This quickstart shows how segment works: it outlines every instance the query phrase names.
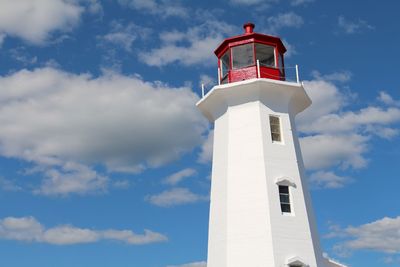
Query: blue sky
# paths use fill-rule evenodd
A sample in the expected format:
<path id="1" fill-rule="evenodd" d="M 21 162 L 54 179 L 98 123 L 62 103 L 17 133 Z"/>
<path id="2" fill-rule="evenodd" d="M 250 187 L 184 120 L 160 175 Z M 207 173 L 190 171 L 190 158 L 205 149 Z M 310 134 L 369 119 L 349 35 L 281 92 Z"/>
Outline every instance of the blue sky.
<path id="1" fill-rule="evenodd" d="M 216 82 L 216 59 L 212 52 L 224 38 L 241 33 L 243 22 L 252 21 L 257 25 L 254 31 L 281 36 L 287 47 L 286 66 L 300 65 L 300 74 L 314 105 L 296 118 L 323 249 L 330 257 L 353 266 L 400 266 L 400 200 L 399 196 L 400 96 L 399 63 L 400 31 L 399 3 L 395 1 L 247 0 L 214 1 L 122 0 L 0 0 L 0 266 L 67 266 L 204 267 L 206 259 L 212 140 L 212 127 L 193 106 L 199 98 L 201 82 L 209 90 Z"/>

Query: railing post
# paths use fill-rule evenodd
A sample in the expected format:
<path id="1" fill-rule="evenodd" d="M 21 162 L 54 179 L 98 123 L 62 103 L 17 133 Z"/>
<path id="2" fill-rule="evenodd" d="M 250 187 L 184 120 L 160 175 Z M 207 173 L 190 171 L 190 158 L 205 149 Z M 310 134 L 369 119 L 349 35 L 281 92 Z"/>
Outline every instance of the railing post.
<path id="1" fill-rule="evenodd" d="M 219 66 L 218 68 L 218 85 L 222 84 L 221 83 L 221 72 Z"/>
<path id="2" fill-rule="evenodd" d="M 205 94 L 204 84 L 201 84 L 202 96 L 203 98 Z"/>
<path id="3" fill-rule="evenodd" d="M 258 59 L 257 58 L 256 64 L 257 62 L 257 67 L 256 65 L 257 69 L 257 78 L 260 78 L 260 63 Z"/>
<path id="4" fill-rule="evenodd" d="M 296 71 L 296 77 L 297 83 L 300 83 L 299 74 L 298 66 L 296 63 L 295 67 Z"/>

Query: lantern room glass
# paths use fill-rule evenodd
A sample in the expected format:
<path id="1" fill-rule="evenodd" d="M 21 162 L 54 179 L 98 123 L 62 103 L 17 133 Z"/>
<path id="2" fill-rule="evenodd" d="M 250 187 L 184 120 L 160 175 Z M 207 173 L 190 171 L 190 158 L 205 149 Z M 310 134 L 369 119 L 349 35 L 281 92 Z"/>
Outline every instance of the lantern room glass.
<path id="1" fill-rule="evenodd" d="M 278 66 L 281 72 L 282 74 L 284 69 L 283 64 L 283 57 L 281 53 L 278 53 Z"/>
<path id="2" fill-rule="evenodd" d="M 224 53 L 220 60 L 221 76 L 223 78 L 228 74 L 230 67 L 230 52 L 229 50 Z"/>
<path id="3" fill-rule="evenodd" d="M 232 50 L 232 67 L 233 69 L 237 69 L 247 67 L 255 64 L 254 61 L 254 56 L 253 43 L 249 43 L 251 44 L 246 44 L 233 47 Z"/>
<path id="4" fill-rule="evenodd" d="M 259 59 L 260 65 L 260 66 L 273 67 L 275 68 L 276 67 L 275 58 L 275 47 L 267 45 L 256 43 L 255 42 L 256 57 L 258 61 Z"/>

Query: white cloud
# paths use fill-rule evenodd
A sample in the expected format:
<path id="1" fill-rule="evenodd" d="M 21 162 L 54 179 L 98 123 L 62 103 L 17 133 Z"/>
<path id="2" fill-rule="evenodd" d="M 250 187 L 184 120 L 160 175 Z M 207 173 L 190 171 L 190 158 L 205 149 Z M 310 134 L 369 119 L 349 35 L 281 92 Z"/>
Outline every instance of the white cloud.
<path id="1" fill-rule="evenodd" d="M 65 31 L 70 29 L 77 24 L 84 9 L 77 2 L 62 0 L 20 0 L 16 1 L 12 0 L 2 0 L 0 12 L 0 35 L 7 35 L 19 37 L 31 43 L 38 44 L 43 44 L 48 39 L 50 34 L 55 31 Z"/>
<path id="2" fill-rule="evenodd" d="M 313 80 L 311 81 L 304 81 L 304 86 L 308 94 L 312 101 L 311 106 L 297 116 L 296 120 L 297 122 L 297 126 L 300 131 L 304 131 L 308 130 L 305 127 L 320 117 L 328 114 L 335 113 L 342 109 L 343 106 L 345 106 L 347 96 L 341 93 L 337 87 L 333 83 L 321 80 Z"/>
<path id="3" fill-rule="evenodd" d="M 163 183 L 170 185 L 175 185 L 179 183 L 183 180 L 187 178 L 191 177 L 197 174 L 197 171 L 191 168 L 186 168 L 184 169 L 179 171 L 167 177 L 163 180 Z"/>
<path id="4" fill-rule="evenodd" d="M 36 64 L 38 59 L 37 56 L 33 56 L 29 55 L 29 54 L 24 47 L 17 47 L 9 50 L 9 53 L 12 58 L 16 61 L 20 62 L 21 63 L 25 66 Z"/>
<path id="5" fill-rule="evenodd" d="M 87 8 L 90 13 L 95 14 L 103 14 L 103 8 L 100 2 L 102 0 L 79 0 L 87 3 Z"/>
<path id="6" fill-rule="evenodd" d="M 248 5 L 253 5 L 262 3 L 265 0 L 230 0 L 232 4 Z"/>
<path id="7" fill-rule="evenodd" d="M 209 90 L 214 86 L 216 85 L 216 79 L 208 75 L 203 74 L 201 75 L 200 76 L 199 86 L 201 89 L 201 85 L 204 85 L 205 87 L 205 92 L 206 94 L 208 89 Z"/>
<path id="8" fill-rule="evenodd" d="M 164 66 L 169 64 L 178 63 L 186 66 L 198 64 L 203 64 L 208 65 L 216 61 L 215 55 L 211 52 L 220 44 L 226 35 L 231 35 L 234 31 L 234 27 L 223 22 L 213 21 L 209 20 L 202 24 L 190 28 L 185 32 L 180 32 L 175 30 L 168 32 L 164 32 L 160 34 L 160 39 L 162 43 L 161 47 L 150 50 L 139 55 L 139 58 L 145 63 L 151 66 Z"/>
<path id="9" fill-rule="evenodd" d="M 346 104 L 347 100 L 347 96 L 341 93 L 333 83 L 319 79 L 312 81 L 305 81 L 304 84 L 306 90 L 313 103 L 308 109 L 303 112 L 296 118 L 297 126 L 300 132 L 308 134 L 309 135 L 299 139 L 300 141 L 305 165 L 308 170 L 320 170 L 338 166 L 345 168 L 351 167 L 354 168 L 360 168 L 366 166 L 367 162 L 363 155 L 367 150 L 367 145 L 368 137 L 352 132 L 344 134 L 336 132 L 322 131 L 330 125 L 322 124 L 316 125 L 316 122 L 330 116 L 338 116 L 339 113 Z M 319 183 L 324 183 L 324 179 L 317 181 L 316 178 L 321 176 L 315 175 L 313 181 L 318 186 Z M 347 145 L 343 146 L 343 142 Z"/>
<path id="10" fill-rule="evenodd" d="M 339 227 L 334 227 L 332 232 L 327 236 L 330 238 L 335 237 L 347 239 L 338 244 L 336 248 L 340 253 L 356 250 L 372 250 L 391 254 L 396 253 L 400 253 L 400 216 L 395 218 L 385 217 L 376 221 L 358 226 L 349 226 L 343 230 Z"/>
<path id="11" fill-rule="evenodd" d="M 169 32 L 163 32 L 163 33 L 159 35 L 160 40 L 165 43 L 174 43 L 179 42 L 186 39 L 186 35 L 185 32 L 181 32 L 176 30 L 173 30 Z"/>
<path id="12" fill-rule="evenodd" d="M 0 220 L 0 236 L 2 239 L 6 239 L 22 241 L 37 241 L 41 239 L 44 231 L 43 227 L 35 218 L 31 217 L 26 217 L 18 218 L 12 217 L 8 217 Z"/>
<path id="13" fill-rule="evenodd" d="M 388 257 L 384 257 L 383 262 L 387 264 L 400 264 L 400 256 L 397 257 L 393 256 L 386 256 Z"/>
<path id="14" fill-rule="evenodd" d="M 133 42 L 136 38 L 134 35 L 127 32 L 112 32 L 103 36 L 103 39 L 108 42 L 114 44 L 119 45 L 127 51 L 131 51 L 131 47 Z"/>
<path id="15" fill-rule="evenodd" d="M 211 161 L 213 152 L 213 141 L 214 131 L 212 130 L 210 130 L 207 136 L 202 145 L 200 154 L 199 155 L 198 161 L 202 163 L 206 163 L 210 161 Z"/>
<path id="16" fill-rule="evenodd" d="M 292 0 L 291 3 L 292 6 L 298 6 L 303 5 L 314 2 L 316 0 Z"/>
<path id="17" fill-rule="evenodd" d="M 387 105 L 392 106 L 396 106 L 400 107 L 400 100 L 395 100 L 387 93 L 383 91 L 382 90 L 379 94 L 378 99 L 380 101 Z"/>
<path id="18" fill-rule="evenodd" d="M 6 36 L 5 34 L 1 34 L 0 32 L 0 49 L 2 47 L 4 40 Z"/>
<path id="19" fill-rule="evenodd" d="M 104 192 L 107 188 L 109 178 L 99 174 L 95 171 L 84 165 L 71 162 L 67 162 L 59 168 L 55 167 L 49 167 L 43 170 L 44 178 L 40 187 L 33 192 L 37 194 L 48 195 L 67 195 L 71 193 L 84 194 L 94 192 Z"/>
<path id="20" fill-rule="evenodd" d="M 110 44 L 119 46 L 128 52 L 132 52 L 132 45 L 134 41 L 138 38 L 146 38 L 150 32 L 150 29 L 140 26 L 135 25 L 134 23 L 130 23 L 126 25 L 114 20 L 111 24 L 111 30 L 107 34 L 97 37 L 100 39 Z"/>
<path id="21" fill-rule="evenodd" d="M 252 11 L 255 12 L 262 14 L 261 13 L 268 9 L 271 9 L 272 7 L 280 2 L 280 0 L 229 0 L 230 4 L 234 6 L 249 8 L 250 6 L 254 8 Z"/>
<path id="22" fill-rule="evenodd" d="M 344 94 L 332 83 L 320 78 L 313 81 L 305 81 L 304 84 L 306 90 L 313 102 L 311 106 L 297 117 L 297 125 L 300 132 L 306 135 L 300 139 L 305 165 L 308 170 L 318 170 L 323 172 L 311 174 L 311 180 L 317 186 L 329 186 L 326 180 L 338 182 L 342 185 L 352 180 L 350 177 L 341 177 L 325 169 L 337 167 L 344 168 L 362 168 L 367 166 L 368 161 L 365 155 L 370 148 L 370 143 L 373 137 L 376 136 L 389 139 L 398 134 L 398 130 L 390 127 L 400 121 L 400 109 L 392 106 L 384 107 L 371 105 L 361 109 L 353 111 L 344 111 L 352 97 Z"/>
<path id="23" fill-rule="evenodd" d="M 39 237 L 39 241 L 52 244 L 61 245 L 69 245 L 83 243 L 90 243 L 98 241 L 100 238 L 99 234 L 95 231 L 88 229 L 84 229 L 66 225 L 64 226 L 59 226 L 45 230 Z"/>
<path id="24" fill-rule="evenodd" d="M 75 192 L 83 193 L 86 189 L 92 192 L 95 188 L 103 190 L 106 179 L 97 173 L 83 167 L 68 170 L 67 163 L 88 165 L 103 164 L 109 171 L 132 172 L 139 172 L 148 167 L 156 167 L 176 159 L 201 143 L 203 132 L 207 130 L 208 124 L 195 107 L 198 97 L 188 88 L 172 88 L 160 82 L 146 82 L 136 76 L 124 76 L 110 72 L 94 79 L 89 75 L 77 75 L 50 68 L 44 68 L 31 71 L 23 70 L 0 78 L 0 124 L 2 128 L 0 135 L 0 155 L 25 160 L 48 167 L 43 171 L 46 177 L 39 192 L 43 193 L 58 192 L 62 193 Z M 68 180 L 76 175 L 80 177 Z M 67 182 L 63 177 L 69 177 Z"/>
<path id="25" fill-rule="evenodd" d="M 289 58 L 298 53 L 295 46 L 291 44 L 286 40 L 282 40 L 282 41 L 284 45 L 287 50 L 285 54 L 285 58 Z M 288 75 L 287 73 L 286 76 Z"/>
<path id="26" fill-rule="evenodd" d="M 353 180 L 349 177 L 345 177 L 339 176 L 334 173 L 330 171 L 327 172 L 323 171 L 318 171 L 311 174 L 308 179 L 312 186 L 314 186 L 318 188 L 340 188 L 351 182 Z"/>
<path id="27" fill-rule="evenodd" d="M 304 21 L 302 17 L 295 13 L 291 11 L 291 12 L 282 13 L 278 14 L 275 16 L 270 16 L 267 20 L 267 27 L 266 32 L 274 33 L 274 34 L 278 32 L 280 29 L 285 28 L 297 28 L 301 27 L 304 23 Z"/>
<path id="28" fill-rule="evenodd" d="M 300 142 L 305 165 L 308 170 L 319 170 L 339 166 L 342 168 L 361 168 L 367 166 L 367 159 L 365 159 L 363 155 L 367 150 L 367 145 L 368 137 L 356 134 L 334 135 L 328 135 L 321 134 L 313 136 L 307 136 L 300 139 Z"/>
<path id="29" fill-rule="evenodd" d="M 121 5 L 128 6 L 129 6 L 136 9 L 142 9 L 151 10 L 156 8 L 157 7 L 157 3 L 156 0 L 118 0 L 118 1 Z"/>
<path id="30" fill-rule="evenodd" d="M 400 121 L 400 109 L 394 107 L 390 107 L 385 109 L 380 107 L 370 106 L 355 112 L 351 111 L 335 114 L 328 114 L 323 116 L 306 126 L 302 125 L 302 131 L 308 133 L 328 133 L 353 132 L 359 129 L 361 130 L 368 125 L 368 129 L 373 134 L 375 133 L 374 128 L 375 125 L 388 125 Z"/>
<path id="31" fill-rule="evenodd" d="M 167 237 L 159 233 L 148 230 L 144 230 L 144 234 L 137 234 L 129 230 L 118 230 L 110 229 L 101 231 L 75 227 L 70 225 L 62 225 L 47 229 L 33 217 L 22 217 L 18 218 L 14 217 L 7 217 L 0 220 L 0 239 L 4 239 L 31 242 L 38 242 L 59 245 L 68 245 L 84 243 L 91 243 L 103 240 L 115 240 L 134 245 L 138 245 L 161 242 L 168 241 Z"/>
<path id="32" fill-rule="evenodd" d="M 172 188 L 174 189 L 167 190 L 155 195 L 150 195 L 145 198 L 148 202 L 157 206 L 164 207 L 169 207 L 186 204 L 199 202 L 206 201 L 210 198 L 208 196 L 200 195 L 193 193 L 189 189 L 185 188 Z"/>
<path id="33" fill-rule="evenodd" d="M 207 266 L 207 262 L 205 261 L 198 261 L 200 262 L 185 263 L 187 264 L 177 265 L 169 265 L 166 267 L 205 267 Z"/>
<path id="34" fill-rule="evenodd" d="M 164 18 L 169 17 L 179 17 L 184 18 L 188 17 L 189 10 L 178 2 L 165 1 L 149 0 L 118 0 L 118 3 L 125 7 L 130 7 L 130 8 L 144 12 Z"/>
<path id="35" fill-rule="evenodd" d="M 297 119 L 298 125 L 298 129 L 303 133 L 313 135 L 308 137 L 316 140 L 322 140 L 323 136 L 331 139 L 333 135 L 340 138 L 351 133 L 349 140 L 354 140 L 354 145 L 368 141 L 368 137 L 373 136 L 377 136 L 389 139 L 396 135 L 398 131 L 389 127 L 394 124 L 400 121 L 400 109 L 394 106 L 383 107 L 371 105 L 365 108 L 353 111 L 341 111 L 347 106 L 351 96 L 347 96 L 339 91 L 339 90 L 333 83 L 318 79 L 314 81 L 304 81 L 305 88 L 313 103 L 308 109 L 299 115 Z M 353 134 L 364 137 L 364 141 L 360 143 L 361 139 L 354 136 Z M 386 98 L 391 97 L 387 94 Z M 364 150 L 357 150 L 360 152 Z"/>
<path id="36" fill-rule="evenodd" d="M 19 186 L 15 180 L 7 179 L 3 177 L 0 176 L 0 190 L 7 191 L 21 191 L 22 189 L 22 187 L 20 185 Z"/>
<path id="37" fill-rule="evenodd" d="M 137 245 L 148 244 L 158 242 L 164 242 L 168 240 L 166 236 L 162 234 L 145 229 L 143 235 L 139 234 L 137 234 L 129 230 L 108 230 L 101 232 L 104 239 L 108 239 L 117 240 L 124 242 L 128 244 Z"/>
<path id="38" fill-rule="evenodd" d="M 328 74 L 323 75 L 318 71 L 314 70 L 311 74 L 314 78 L 314 79 L 319 80 L 331 81 L 336 82 L 334 81 L 341 82 L 347 82 L 351 79 L 352 75 L 353 74 L 349 71 L 341 71 L 335 72 Z"/>
<path id="39" fill-rule="evenodd" d="M 339 16 L 338 19 L 338 24 L 339 28 L 345 32 L 345 33 L 350 34 L 359 33 L 365 30 L 372 30 L 376 28 L 365 21 L 360 19 L 353 21 L 347 19 L 343 16 Z"/>
<path id="40" fill-rule="evenodd" d="M 118 180 L 112 183 L 112 185 L 114 188 L 121 189 L 125 189 L 129 188 L 132 184 L 130 181 L 125 179 L 126 180 Z"/>

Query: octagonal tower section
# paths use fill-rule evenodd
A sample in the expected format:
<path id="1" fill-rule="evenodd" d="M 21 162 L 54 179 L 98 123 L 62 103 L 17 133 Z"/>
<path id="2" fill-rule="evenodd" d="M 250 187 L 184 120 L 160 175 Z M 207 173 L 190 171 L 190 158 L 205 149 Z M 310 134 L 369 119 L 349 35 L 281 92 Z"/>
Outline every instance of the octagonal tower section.
<path id="1" fill-rule="evenodd" d="M 286 48 L 279 37 L 257 33 L 253 32 L 255 25 L 252 23 L 246 23 L 243 27 L 245 31 L 243 34 L 225 39 L 216 49 L 214 52 L 218 59 L 218 67 L 219 84 L 225 84 L 255 78 L 267 78 L 277 80 L 285 81 L 284 53 L 286 52 Z"/>

